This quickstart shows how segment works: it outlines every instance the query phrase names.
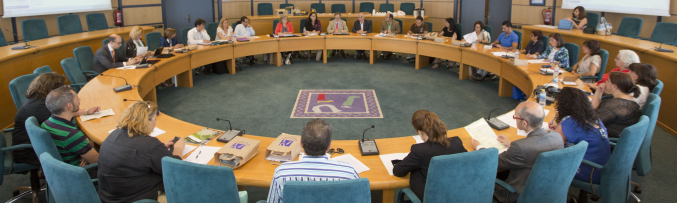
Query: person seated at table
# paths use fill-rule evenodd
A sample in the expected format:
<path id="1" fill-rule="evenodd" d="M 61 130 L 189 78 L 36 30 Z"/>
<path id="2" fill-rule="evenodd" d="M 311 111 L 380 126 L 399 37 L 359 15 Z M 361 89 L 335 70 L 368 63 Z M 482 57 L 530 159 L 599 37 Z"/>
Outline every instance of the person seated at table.
<path id="1" fill-rule="evenodd" d="M 247 16 L 242 16 L 235 29 L 234 37 L 237 38 L 250 38 L 254 36 L 255 36 L 255 32 L 251 25 L 249 24 L 249 20 Z M 248 56 L 249 61 L 250 65 L 254 65 L 257 59 L 253 56 Z M 268 61 L 267 60 L 267 54 L 264 54 L 264 62 Z"/>
<path id="2" fill-rule="evenodd" d="M 203 19 L 197 18 L 194 23 L 195 27 L 187 32 L 187 43 L 188 45 L 192 45 L 206 43 L 210 43 L 210 37 L 207 32 L 205 28 L 205 23 L 206 23 Z"/>
<path id="3" fill-rule="evenodd" d="M 636 124 L 642 115 L 639 104 L 635 100 L 640 94 L 640 88 L 634 85 L 632 78 L 629 74 L 618 72 L 611 72 L 609 76 L 609 82 L 599 85 L 591 102 L 593 108 L 596 112 L 599 118 L 607 128 L 609 137 L 618 138 L 623 130 L 627 127 Z M 603 94 L 608 94 L 613 96 L 613 98 L 606 99 L 602 99 Z"/>
<path id="4" fill-rule="evenodd" d="M 80 99 L 71 87 L 65 86 L 51 91 L 47 96 L 45 102 L 46 106 L 52 114 L 50 117 L 41 124 L 41 128 L 49 132 L 64 163 L 77 166 L 82 166 L 90 164 L 97 163 L 99 154 L 92 146 L 83 132 L 71 121 L 74 117 L 82 115 L 87 115 L 95 113 L 99 111 L 99 107 L 90 108 L 83 111 L 79 108 L 80 104 Z"/>
<path id="5" fill-rule="evenodd" d="M 539 30 L 533 30 L 530 35 L 530 40 L 527 45 L 526 48 L 520 51 L 520 54 L 533 55 L 540 55 L 545 49 L 545 45 L 541 40 L 543 36 L 542 32 Z"/>
<path id="6" fill-rule="evenodd" d="M 322 32 L 322 28 L 320 20 L 317 18 L 317 14 L 315 12 L 311 12 L 306 20 L 304 27 L 306 32 L 304 34 L 308 36 L 309 35 L 318 35 Z M 318 61 L 322 60 L 322 50 L 317 50 L 316 57 L 316 61 Z M 309 51 L 305 51 L 306 56 L 307 60 L 311 60 L 311 55 Z"/>
<path id="7" fill-rule="evenodd" d="M 228 24 L 229 19 L 227 17 L 223 17 L 220 21 L 217 30 L 216 40 L 232 40 L 233 36 L 233 29 L 229 23 Z"/>
<path id="8" fill-rule="evenodd" d="M 484 29 L 485 25 L 482 21 L 476 21 L 474 24 L 474 31 L 463 36 L 467 43 L 475 43 L 486 44 L 491 42 L 491 34 Z M 471 73 L 470 79 L 474 81 L 482 81 L 490 72 L 473 67 L 471 69 Z"/>
<path id="9" fill-rule="evenodd" d="M 145 52 L 141 52 L 141 47 L 145 47 L 145 51 L 150 51 L 141 38 L 142 38 L 143 34 L 143 30 L 140 26 L 136 26 L 131 29 L 129 36 L 131 37 L 125 42 L 123 50 L 126 52 L 122 55 L 129 58 L 133 58 L 138 56 L 142 58 L 145 53 Z"/>
<path id="10" fill-rule="evenodd" d="M 629 50 L 619 50 L 619 54 L 616 57 L 614 61 L 617 68 L 616 68 L 612 70 L 608 73 L 604 74 L 602 79 L 596 83 L 586 83 L 587 86 L 594 90 L 598 88 L 596 87 L 600 85 L 607 81 L 611 72 L 618 72 L 627 73 L 630 71 L 629 68 L 630 64 L 635 63 L 640 63 L 640 59 L 638 55 L 633 51 Z"/>
<path id="11" fill-rule="evenodd" d="M 642 109 L 647 99 L 649 94 L 653 91 L 654 87 L 658 84 L 657 77 L 657 71 L 654 65 L 643 63 L 634 63 L 629 66 L 629 70 L 628 74 L 630 75 L 634 82 L 634 83 L 639 90 L 640 94 L 633 99 L 637 102 L 641 109 Z"/>
<path id="12" fill-rule="evenodd" d="M 157 106 L 154 102 L 142 101 L 136 101 L 127 107 L 122 114 L 117 124 L 117 128 L 110 133 L 101 144 L 98 169 L 99 187 L 98 194 L 102 202 L 132 202 L 143 199 L 164 199 L 164 195 L 160 195 L 159 192 L 164 193 L 163 179 L 162 158 L 171 157 L 180 160 L 185 144 L 184 138 L 180 138 L 176 143 L 171 139 L 163 142 L 150 135 L 155 127 L 159 113 Z M 168 151 L 173 144 L 174 150 Z"/>
<path id="13" fill-rule="evenodd" d="M 349 31 L 347 27 L 347 23 L 341 19 L 341 13 L 334 13 L 334 19 L 329 22 L 327 29 L 327 33 L 348 33 Z M 331 54 L 332 57 L 335 56 L 337 51 L 338 51 L 343 58 L 346 58 L 346 54 L 343 50 L 333 50 Z"/>
<path id="14" fill-rule="evenodd" d="M 301 134 L 301 146 L 305 153 L 301 161 L 284 162 L 276 168 L 271 183 L 269 193 L 267 199 L 268 203 L 283 203 L 283 193 L 285 182 L 292 181 L 334 181 L 354 179 L 359 179 L 360 177 L 354 168 L 350 165 L 346 163 L 330 160 L 330 155 L 326 154 L 330 149 L 332 141 L 332 126 L 327 122 L 318 118 L 309 121 L 303 128 Z"/>
<path id="15" fill-rule="evenodd" d="M 120 36 L 116 34 L 113 34 L 108 37 L 108 44 L 103 46 L 97 50 L 94 56 L 93 63 L 93 70 L 99 73 L 102 73 L 107 70 L 125 66 L 129 65 L 133 65 L 139 62 L 140 58 L 136 58 L 132 57 L 130 58 L 123 56 L 123 53 L 117 53 L 117 49 L 122 45 L 122 40 Z"/>
<path id="16" fill-rule="evenodd" d="M 355 21 L 352 30 L 352 32 L 359 34 L 364 34 L 371 33 L 372 31 L 372 22 L 370 21 L 365 21 L 365 18 L 364 13 L 360 12 L 359 14 L 358 12 L 358 20 Z M 357 50 L 356 53 L 355 59 L 364 59 L 368 60 L 370 58 L 366 56 L 366 55 L 364 50 Z"/>
<path id="17" fill-rule="evenodd" d="M 564 143 L 567 147 L 575 145 L 582 141 L 586 141 L 589 145 L 583 159 L 605 166 L 611 153 L 607 130 L 603 123 L 598 117 L 589 100 L 587 94 L 579 89 L 571 87 L 564 87 L 556 96 L 556 109 L 557 114 L 554 121 L 549 126 L 561 135 Z M 574 178 L 581 181 L 590 182 L 592 177 L 592 183 L 596 184 L 600 184 L 601 175 L 603 170 L 592 170 L 591 166 L 585 164 L 581 164 Z"/>
<path id="18" fill-rule="evenodd" d="M 453 18 L 446 18 L 445 21 L 445 26 L 442 30 L 442 31 L 438 33 L 438 37 L 441 37 L 450 38 L 453 40 L 462 40 L 462 36 Z M 435 69 L 439 67 L 439 64 L 445 62 L 449 64 L 449 66 L 455 66 L 457 62 L 450 62 L 446 60 L 439 58 L 434 59 L 434 64 L 431 69 Z"/>
<path id="19" fill-rule="evenodd" d="M 176 30 L 172 28 L 168 28 L 164 30 L 163 37 L 160 38 L 160 47 L 171 47 L 175 49 L 181 48 L 184 46 L 183 45 L 180 40 L 176 37 Z"/>
<path id="20" fill-rule="evenodd" d="M 501 33 L 497 39 L 497 40 L 490 44 L 491 45 L 505 50 L 510 51 L 517 49 L 518 45 L 519 39 L 516 33 L 513 32 L 512 27 L 512 23 L 509 21 L 504 21 L 502 24 L 502 29 L 503 33 Z"/>
<path id="21" fill-rule="evenodd" d="M 427 34 L 429 29 L 428 25 L 424 23 L 424 21 L 423 17 L 419 16 L 416 19 L 415 23 L 411 25 L 407 35 L 413 36 L 417 36 L 422 37 Z M 415 62 L 415 60 L 416 54 L 408 54 L 408 57 L 405 59 L 411 63 Z"/>
<path id="22" fill-rule="evenodd" d="M 276 25 L 275 34 L 275 35 L 286 34 L 292 34 L 294 33 L 294 29 L 291 22 L 289 21 L 287 16 L 281 16 L 280 18 L 280 22 Z"/>
<path id="23" fill-rule="evenodd" d="M 499 186 L 495 188 L 494 198 L 501 202 L 516 202 L 521 192 L 538 157 L 541 153 L 564 148 L 564 144 L 559 133 L 553 131 L 549 132 L 542 126 L 544 121 L 545 113 L 542 107 L 536 102 L 527 101 L 519 104 L 516 108 L 513 117 L 516 121 L 516 125 L 517 129 L 526 132 L 526 138 L 512 141 L 505 135 L 499 135 L 497 140 L 507 147 L 507 151 L 500 154 L 498 160 L 498 170 L 502 170 L 506 171 L 498 174 L 498 178 L 504 180 L 508 184 L 517 190 L 517 195 L 510 195 L 508 201 L 505 200 L 508 191 Z M 471 143 L 474 150 L 484 149 L 477 140 L 473 139 Z M 504 173 L 509 173 L 506 178 Z"/>
<path id="24" fill-rule="evenodd" d="M 600 45 L 598 41 L 594 40 L 586 40 L 583 44 L 582 50 L 585 55 L 580 61 L 573 66 L 571 74 L 576 77 L 595 76 L 599 72 L 601 64 Z M 582 81 L 588 83 L 594 81 L 594 79 L 585 79 Z"/>
<path id="25" fill-rule="evenodd" d="M 569 67 L 569 52 L 564 46 L 565 43 L 563 37 L 558 33 L 554 33 L 550 35 L 549 44 L 548 48 L 539 55 L 531 54 L 533 55 L 527 55 L 527 58 L 540 59 L 546 59 L 552 62 L 557 61 L 559 64 L 560 68 L 565 68 Z"/>
<path id="26" fill-rule="evenodd" d="M 398 23 L 393 20 L 393 16 L 392 13 L 388 13 L 385 17 L 385 21 L 381 24 L 380 30 L 380 34 L 381 33 L 388 35 L 395 35 L 401 32 L 401 29 L 399 23 Z M 382 54 L 385 59 L 388 59 L 392 57 L 392 52 L 384 51 L 382 51 Z"/>
<path id="27" fill-rule="evenodd" d="M 400 162 L 394 165 L 393 170 L 393 174 L 398 177 L 403 177 L 410 174 L 410 187 L 417 197 L 422 200 L 424 197 L 424 191 L 430 163 L 431 159 L 436 156 L 467 152 L 460 138 L 456 136 L 447 138 L 447 127 L 439 118 L 436 114 L 426 110 L 417 110 L 412 117 L 412 125 L 424 143 L 416 144 L 412 145 L 410 153 Z"/>
<path id="28" fill-rule="evenodd" d="M 574 9 L 571 17 L 564 18 L 567 20 L 571 21 L 573 24 L 573 28 L 575 29 L 579 29 L 581 30 L 586 28 L 587 26 L 588 21 L 585 9 L 581 6 L 578 6 L 574 8 Z"/>

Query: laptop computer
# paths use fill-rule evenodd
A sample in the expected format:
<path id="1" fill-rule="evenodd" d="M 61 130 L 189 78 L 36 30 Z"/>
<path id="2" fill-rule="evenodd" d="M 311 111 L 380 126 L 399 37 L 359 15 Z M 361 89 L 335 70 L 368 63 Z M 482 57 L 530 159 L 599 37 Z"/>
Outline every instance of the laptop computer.
<path id="1" fill-rule="evenodd" d="M 163 53 L 164 47 L 160 47 L 156 49 L 153 55 L 155 59 L 156 58 L 169 58 L 175 56 L 172 54 L 161 54 Z"/>

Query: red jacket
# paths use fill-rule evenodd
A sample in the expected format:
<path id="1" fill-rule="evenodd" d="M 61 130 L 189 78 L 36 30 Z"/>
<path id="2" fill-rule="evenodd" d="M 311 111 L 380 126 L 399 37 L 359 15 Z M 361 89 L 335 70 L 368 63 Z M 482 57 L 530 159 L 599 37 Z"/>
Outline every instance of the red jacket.
<path id="1" fill-rule="evenodd" d="M 283 27 L 282 23 L 278 23 L 275 30 L 275 35 L 278 35 L 279 32 L 282 32 Z M 294 33 L 294 29 L 291 23 L 291 22 L 288 21 L 287 24 L 287 31 L 293 33 Z"/>

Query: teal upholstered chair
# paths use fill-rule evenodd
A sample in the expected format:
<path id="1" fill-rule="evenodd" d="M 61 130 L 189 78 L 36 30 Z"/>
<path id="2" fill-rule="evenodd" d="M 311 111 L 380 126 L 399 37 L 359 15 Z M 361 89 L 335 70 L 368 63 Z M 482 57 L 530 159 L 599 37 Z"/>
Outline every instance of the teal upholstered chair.
<path id="1" fill-rule="evenodd" d="M 32 165 L 23 163 L 18 163 L 13 159 L 12 154 L 13 150 L 28 149 L 32 148 L 31 144 L 23 144 L 11 146 L 7 146 L 7 143 L 4 135 L 0 133 L 0 161 L 3 165 L 2 169 L 3 173 L 0 177 L 0 186 L 3 182 L 5 175 L 18 174 L 25 174 L 26 172 L 30 172 L 31 189 L 31 193 L 25 195 L 29 195 L 35 193 L 39 193 L 40 188 L 40 184 L 38 174 L 39 166 Z M 34 196 L 33 202 L 37 202 L 39 196 Z"/>
<path id="2" fill-rule="evenodd" d="M 456 23 L 456 26 L 461 34 L 462 35 L 463 35 L 464 31 L 463 33 L 463 24 L 459 23 Z M 462 37 L 464 36 L 460 36 Z M 473 29 L 474 31 L 474 28 Z"/>
<path id="3" fill-rule="evenodd" d="M 188 31 L 192 29 L 193 28 L 182 28 L 181 31 L 182 43 L 185 45 L 187 45 L 187 40 L 188 42 L 187 37 Z M 233 26 L 233 29 L 235 29 L 235 26 Z"/>
<path id="4" fill-rule="evenodd" d="M 8 42 L 7 42 L 3 32 L 0 31 L 0 47 L 3 47 L 8 45 Z"/>
<path id="5" fill-rule="evenodd" d="M 538 53 L 543 53 L 549 46 L 550 45 L 549 42 L 549 37 L 545 35 L 543 35 L 539 41 L 543 42 L 544 46 L 544 47 L 545 48 Z"/>
<path id="6" fill-rule="evenodd" d="M 298 24 L 299 28 L 300 29 L 296 29 L 295 27 L 295 30 L 300 33 L 303 32 L 303 29 L 307 20 L 308 19 L 305 18 L 301 19 L 299 25 Z"/>
<path id="7" fill-rule="evenodd" d="M 212 23 L 208 23 L 206 26 L 206 28 L 207 32 L 210 37 L 210 41 L 214 41 L 216 39 L 217 29 L 219 25 L 219 23 L 218 22 L 214 22 Z M 149 50 L 153 50 L 151 49 L 149 48 Z M 159 37 L 158 40 L 159 41 Z M 159 46 L 159 42 L 158 43 Z"/>
<path id="8" fill-rule="evenodd" d="M 567 195 L 570 184 L 574 177 L 586 152 L 588 145 L 587 141 L 582 141 L 575 145 L 562 149 L 541 153 L 538 157 L 531 171 L 523 189 L 517 200 L 518 203 L 541 202 L 563 202 L 567 199 Z M 501 180 L 496 179 L 497 184 L 509 191 L 508 195 L 516 194 L 517 190 Z"/>
<path id="9" fill-rule="evenodd" d="M 59 32 L 61 36 L 70 34 L 79 33 L 83 32 L 82 25 L 78 15 L 74 14 L 69 14 L 65 15 L 62 15 L 57 17 L 57 21 Z"/>
<path id="10" fill-rule="evenodd" d="M 587 27 L 597 29 L 597 25 L 599 24 L 600 18 L 600 14 L 592 12 L 586 12 L 586 17 L 588 20 Z"/>
<path id="11" fill-rule="evenodd" d="M 580 46 L 576 44 L 568 42 L 566 42 L 564 46 L 568 51 L 569 55 L 569 67 L 565 67 L 564 69 L 570 72 L 572 70 L 574 63 L 575 65 L 578 61 L 580 52 Z"/>
<path id="12" fill-rule="evenodd" d="M 521 51 L 522 47 L 522 37 L 523 35 L 521 31 L 513 30 L 514 33 L 517 34 L 518 38 L 518 49 L 520 49 Z"/>
<path id="13" fill-rule="evenodd" d="M 401 3 L 400 6 L 400 10 L 404 11 L 406 15 L 413 15 L 414 10 L 416 6 L 415 7 L 415 3 Z"/>
<path id="14" fill-rule="evenodd" d="M 45 73 L 48 73 L 53 72 L 50 66 L 49 65 L 45 65 L 45 66 L 40 67 L 34 70 L 33 74 L 38 75 Z"/>
<path id="15" fill-rule="evenodd" d="M 655 94 L 659 96 L 662 91 L 662 90 L 664 86 L 664 85 L 661 80 L 655 79 L 657 80 L 657 84 L 654 88 L 651 93 Z"/>
<path id="16" fill-rule="evenodd" d="M 258 3 L 257 6 L 257 15 L 273 15 L 273 8 L 271 3 Z"/>
<path id="17" fill-rule="evenodd" d="M 78 47 L 73 50 L 74 58 L 78 65 L 78 66 L 83 73 L 88 77 L 93 77 L 100 74 L 92 70 L 94 54 L 90 46 L 80 46 L 82 47 Z"/>
<path id="18" fill-rule="evenodd" d="M 361 12 L 372 13 L 375 8 L 375 7 L 373 2 L 361 2 L 359 5 L 359 12 Z"/>
<path id="19" fill-rule="evenodd" d="M 386 3 L 382 4 L 380 4 L 379 9 L 378 13 L 379 12 L 386 12 L 390 11 L 391 12 L 395 12 L 394 9 L 394 4 Z"/>
<path id="20" fill-rule="evenodd" d="M 428 32 L 432 32 L 433 23 L 429 22 L 423 22 L 428 25 Z"/>
<path id="21" fill-rule="evenodd" d="M 496 39 L 493 36 L 493 27 L 489 26 L 490 25 L 485 25 L 484 30 L 488 32 L 489 33 L 491 38 L 489 39 L 494 40 Z M 473 26 L 473 32 L 474 30 L 474 24 Z M 491 43 L 490 41 L 489 43 Z"/>
<path id="22" fill-rule="evenodd" d="M 355 203 L 360 202 L 370 202 L 371 200 L 369 180 L 365 178 L 358 179 L 333 181 L 289 181 L 285 183 L 283 192 L 284 202 L 307 203 L 325 202 L 327 200 L 331 200 L 331 202 L 351 202 Z"/>
<path id="23" fill-rule="evenodd" d="M 88 82 L 87 78 L 78 65 L 74 58 L 70 57 L 65 59 L 61 60 L 61 65 L 66 75 L 71 83 L 69 86 L 73 87 L 73 89 L 77 92 Z"/>
<path id="24" fill-rule="evenodd" d="M 38 76 L 34 74 L 29 74 L 27 75 L 23 75 L 16 78 L 11 81 L 10 80 L 9 86 L 10 92 L 15 105 L 18 110 L 24 101 L 25 102 L 27 99 L 25 95 L 31 82 Z"/>
<path id="25" fill-rule="evenodd" d="M 274 21 L 273 19 L 273 25 L 272 29 L 273 33 L 274 33 L 278 23 L 279 23 L 279 19 L 275 19 Z"/>
<path id="26" fill-rule="evenodd" d="M 325 8 L 325 4 L 323 3 L 312 3 L 310 8 L 312 9 L 310 10 L 315 9 L 316 13 L 325 13 L 326 9 Z"/>
<path id="27" fill-rule="evenodd" d="M 346 11 L 345 4 L 332 4 L 331 7 L 331 12 L 334 13 L 346 13 Z"/>
<path id="28" fill-rule="evenodd" d="M 109 29 L 109 27 L 104 13 L 92 13 L 85 15 L 88 28 L 89 31 L 91 31 Z"/>
<path id="29" fill-rule="evenodd" d="M 285 8 L 290 6 L 293 7 L 294 7 L 294 4 L 284 3 L 286 4 L 280 4 L 279 7 L 281 9 L 285 9 Z"/>
<path id="30" fill-rule="evenodd" d="M 121 54 L 124 53 L 124 46 L 125 42 L 124 37 L 120 36 L 121 40 L 121 45 L 116 51 L 116 52 Z M 102 41 L 102 45 L 105 46 L 109 43 L 109 42 L 108 38 L 106 38 Z"/>
<path id="31" fill-rule="evenodd" d="M 650 38 L 649 37 L 649 41 L 674 45 L 677 43 L 677 23 L 663 22 L 658 22 L 655 27 Z"/>
<path id="32" fill-rule="evenodd" d="M 162 160 L 163 179 L 167 201 L 169 203 L 194 202 L 229 202 L 233 203 L 238 202 L 246 203 L 248 198 L 246 191 L 239 192 L 234 175 L 233 170 L 228 167 L 204 165 L 192 163 L 169 157 L 164 157 Z"/>
<path id="33" fill-rule="evenodd" d="M 636 174 L 640 176 L 646 176 L 651 169 L 652 160 L 651 149 L 651 142 L 652 138 L 656 125 L 660 107 L 661 102 L 661 98 L 657 95 L 650 93 L 642 110 L 642 114 L 649 118 L 649 122 L 646 134 L 642 143 L 640 147 L 639 152 L 636 158 L 634 163 L 634 167 L 636 170 Z"/>
<path id="34" fill-rule="evenodd" d="M 429 167 L 424 193 L 425 195 L 424 202 L 491 202 L 493 195 L 498 163 L 498 150 L 494 148 L 469 152 L 446 155 L 432 157 Z M 413 192 L 408 187 L 402 190 L 398 196 L 401 201 L 404 195 L 408 196 L 413 203 L 419 203 L 421 202 Z"/>
<path id="35" fill-rule="evenodd" d="M 628 37 L 633 38 L 638 38 L 642 27 L 643 21 L 643 19 L 634 17 L 624 17 L 622 20 L 616 33 L 616 35 Z"/>
<path id="36" fill-rule="evenodd" d="M 403 25 L 403 21 L 400 19 L 392 19 L 398 22 L 400 27 L 400 32 L 397 34 L 402 34 L 404 29 Z"/>
<path id="37" fill-rule="evenodd" d="M 638 123 L 628 127 L 623 130 L 617 143 L 611 143 L 614 149 L 607 163 L 603 166 L 587 160 L 583 160 L 583 164 L 589 165 L 596 170 L 604 169 L 601 176 L 601 184 L 594 184 L 577 180 L 572 180 L 572 186 L 601 197 L 602 203 L 609 203 L 626 202 L 630 195 L 631 181 L 631 175 L 633 164 L 648 128 L 650 119 L 646 116 L 642 116 Z"/>
<path id="38" fill-rule="evenodd" d="M 598 73 L 594 76 L 588 76 L 580 77 L 580 79 L 594 79 L 594 81 L 600 81 L 603 77 L 608 62 L 609 56 L 609 55 L 608 51 L 604 49 L 600 49 L 599 56 L 600 54 L 601 60 L 601 67 L 599 67 L 599 69 Z"/>
<path id="39" fill-rule="evenodd" d="M 22 31 L 23 37 L 23 41 L 27 42 L 46 38 L 49 38 L 48 30 L 44 19 L 27 19 L 29 20 L 25 20 L 21 21 Z"/>
<path id="40" fill-rule="evenodd" d="M 159 32 L 152 32 L 145 35 L 146 41 L 147 46 L 149 51 L 158 49 L 160 46 L 160 39 L 162 36 L 163 35 Z"/>

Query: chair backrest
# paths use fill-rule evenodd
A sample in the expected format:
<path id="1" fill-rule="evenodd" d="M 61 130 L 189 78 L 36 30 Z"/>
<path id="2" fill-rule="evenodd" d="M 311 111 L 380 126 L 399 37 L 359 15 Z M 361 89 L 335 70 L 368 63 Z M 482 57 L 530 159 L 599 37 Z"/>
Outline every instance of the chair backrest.
<path id="1" fill-rule="evenodd" d="M 604 49 L 600 49 L 600 50 L 599 54 L 601 58 L 601 62 L 598 73 L 596 74 L 597 78 L 596 81 L 598 81 L 602 80 L 604 73 L 605 75 L 605 70 L 608 63 L 609 56 L 609 52 L 608 51 Z"/>
<path id="2" fill-rule="evenodd" d="M 48 153 L 44 153 L 38 156 L 47 182 L 49 186 L 49 191 L 57 202 L 87 202 L 96 203 L 101 201 L 95 188 L 86 170 L 83 168 L 64 163 L 61 161 L 56 159 Z"/>
<path id="3" fill-rule="evenodd" d="M 398 22 L 400 27 L 400 32 L 397 34 L 402 34 L 404 29 L 403 26 L 403 21 L 400 19 L 392 19 Z"/>
<path id="4" fill-rule="evenodd" d="M 433 23 L 431 22 L 423 22 L 428 25 L 428 32 L 432 32 Z"/>
<path id="5" fill-rule="evenodd" d="M 588 145 L 587 141 L 582 141 L 574 146 L 552 151 L 540 153 L 531 171 L 524 187 L 517 201 L 521 203 L 534 202 L 561 202 L 566 200 L 567 195 L 570 184 L 574 177 L 586 152 Z"/>
<path id="6" fill-rule="evenodd" d="M 257 15 L 273 15 L 273 8 L 271 3 L 258 3 L 257 6 Z"/>
<path id="7" fill-rule="evenodd" d="M 0 47 L 7 46 L 8 44 L 5 37 L 3 32 L 0 32 Z"/>
<path id="8" fill-rule="evenodd" d="M 11 81 L 10 80 L 9 86 L 10 92 L 13 100 L 17 109 L 21 107 L 22 103 L 26 101 L 27 99 L 25 95 L 31 82 L 39 75 L 33 74 L 26 74 L 28 75 L 23 75 L 16 78 Z"/>
<path id="9" fill-rule="evenodd" d="M 167 198 L 167 202 L 171 203 L 188 202 L 240 202 L 237 185 L 232 168 L 218 166 L 204 165 L 192 163 L 169 157 L 164 157 L 162 160 L 163 180 L 165 188 L 165 193 Z"/>
<path id="10" fill-rule="evenodd" d="M 538 53 L 543 53 L 543 51 L 544 51 L 548 48 L 550 44 L 549 43 L 549 37 L 545 35 L 543 35 L 539 41 L 543 42 L 544 46 L 544 47 L 545 48 Z"/>
<path id="11" fill-rule="evenodd" d="M 642 27 L 643 21 L 643 19 L 635 17 L 624 17 L 622 20 L 616 33 L 617 35 L 622 36 L 633 38 L 638 38 Z"/>
<path id="12" fill-rule="evenodd" d="M 89 32 L 90 31 L 109 29 L 105 15 L 106 14 L 100 13 L 92 13 L 86 15 L 86 20 Z"/>
<path id="13" fill-rule="evenodd" d="M 566 42 L 564 46 L 568 51 L 569 55 L 569 64 L 570 69 L 566 71 L 570 71 L 571 67 L 578 62 L 580 51 L 580 46 L 576 44 L 568 42 Z"/>
<path id="14" fill-rule="evenodd" d="M 484 30 L 488 32 L 490 34 L 491 40 L 495 40 L 495 38 L 493 36 L 493 27 L 489 26 L 490 25 L 485 25 Z M 474 24 L 473 26 L 473 32 L 474 30 Z"/>
<path id="15" fill-rule="evenodd" d="M 285 8 L 290 6 L 293 7 L 294 7 L 294 4 L 284 3 L 286 4 L 280 4 L 279 7 L 281 9 L 285 9 Z"/>
<path id="16" fill-rule="evenodd" d="M 586 12 L 586 17 L 588 21 L 587 23 L 587 27 L 593 28 L 596 30 L 600 20 L 600 14 L 592 12 Z"/>
<path id="17" fill-rule="evenodd" d="M 121 40 L 121 46 L 115 51 L 118 53 L 123 54 L 124 52 L 124 43 L 125 45 L 124 37 L 120 36 Z M 103 46 L 106 46 L 109 42 L 108 38 L 105 38 L 102 42 Z"/>
<path id="18" fill-rule="evenodd" d="M 459 23 L 456 23 L 456 26 L 458 30 L 461 34 L 461 39 L 463 36 L 463 32 L 464 34 L 463 29 L 463 24 Z"/>
<path id="19" fill-rule="evenodd" d="M 631 173 L 634 162 L 640 147 L 645 136 L 649 125 L 649 117 L 642 115 L 638 123 L 637 123 L 624 129 L 621 134 L 619 139 L 608 161 L 604 166 L 601 178 L 601 192 L 597 192 L 605 202 L 625 202 L 630 195 L 631 181 Z"/>
<path id="20" fill-rule="evenodd" d="M 514 33 L 517 34 L 518 38 L 518 49 L 520 49 L 521 51 L 522 47 L 522 43 L 521 45 L 522 39 L 522 37 L 523 35 L 521 31 L 513 30 Z"/>
<path id="21" fill-rule="evenodd" d="M 424 191 L 425 197 L 422 202 L 491 202 L 493 194 L 498 163 L 498 151 L 495 147 L 487 149 L 464 153 L 436 156 L 431 159 Z"/>
<path id="22" fill-rule="evenodd" d="M 65 35 L 83 32 L 82 25 L 78 15 L 76 14 L 69 14 L 65 15 L 62 15 L 57 17 L 57 22 L 60 35 Z"/>
<path id="23" fill-rule="evenodd" d="M 654 42 L 661 43 L 676 43 L 677 41 L 677 23 L 663 22 L 658 22 L 655 27 L 649 40 Z"/>
<path id="24" fill-rule="evenodd" d="M 277 26 L 278 22 L 279 24 L 279 19 L 275 19 L 274 21 L 273 19 L 273 26 L 272 29 L 274 33 Z"/>
<path id="25" fill-rule="evenodd" d="M 331 12 L 334 13 L 346 13 L 346 11 L 345 4 L 332 4 L 331 7 Z"/>
<path id="26" fill-rule="evenodd" d="M 332 181 L 288 181 L 284 183 L 283 197 L 285 202 L 304 203 L 309 203 L 324 202 L 328 200 L 332 202 L 371 202 L 370 187 L 368 178 L 361 178 L 359 179 Z"/>
<path id="27" fill-rule="evenodd" d="M 316 13 L 325 13 L 326 9 L 325 8 L 325 4 L 323 3 L 312 3 L 310 8 L 312 9 L 310 10 L 315 9 L 316 11 Z"/>
<path id="28" fill-rule="evenodd" d="M 404 11 L 406 15 L 413 15 L 414 10 L 416 6 L 415 7 L 415 3 L 401 3 L 400 6 L 400 10 Z"/>
<path id="29" fill-rule="evenodd" d="M 193 28 L 183 28 L 181 29 L 181 33 L 182 41 L 183 45 L 187 45 L 187 37 L 188 31 L 192 29 Z M 235 28 L 233 25 L 233 29 Z"/>
<path id="30" fill-rule="evenodd" d="M 651 93 L 656 94 L 658 96 L 660 96 L 660 92 L 661 93 L 664 86 L 664 85 L 661 80 L 656 79 L 657 83 L 657 84 L 653 89 Z"/>
<path id="31" fill-rule="evenodd" d="M 83 72 L 86 71 L 92 71 L 93 61 L 94 54 L 90 46 L 80 46 L 82 47 L 78 47 L 73 50 L 74 58 L 79 67 Z"/>
<path id="32" fill-rule="evenodd" d="M 394 12 L 394 4 L 386 3 L 382 4 L 380 4 L 379 9 L 378 13 L 379 12 L 386 12 L 391 11 L 389 12 Z"/>
<path id="33" fill-rule="evenodd" d="M 363 12 L 372 13 L 372 12 L 375 8 L 374 3 L 372 2 L 361 2 L 359 5 L 359 12 Z"/>
<path id="34" fill-rule="evenodd" d="M 652 93 L 650 93 L 647 98 L 646 102 L 642 110 L 642 114 L 649 118 L 649 122 L 646 135 L 640 147 L 639 152 L 635 160 L 634 165 L 637 175 L 642 176 L 646 176 L 651 169 L 652 160 L 651 149 L 651 142 L 652 138 L 656 125 L 660 107 L 661 101 L 661 97 Z"/>
<path id="35" fill-rule="evenodd" d="M 49 37 L 48 30 L 44 19 L 29 19 L 21 21 L 23 40 L 24 41 L 26 42 L 36 40 L 47 38 Z"/>
<path id="36" fill-rule="evenodd" d="M 163 35 L 159 32 L 152 32 L 145 35 L 146 44 L 148 47 L 148 51 L 155 50 L 159 48 L 160 46 L 160 39 L 162 36 Z"/>
<path id="37" fill-rule="evenodd" d="M 40 67 L 34 70 L 33 74 L 38 75 L 45 73 L 48 73 L 53 72 L 50 66 L 49 65 L 45 65 L 45 66 Z"/>
<path id="38" fill-rule="evenodd" d="M 302 32 L 305 26 L 305 24 L 307 20 L 308 19 L 305 18 L 301 19 L 299 24 L 300 28 L 299 30 L 298 28 L 298 32 Z"/>
<path id="39" fill-rule="evenodd" d="M 213 41 L 216 39 L 217 29 L 219 25 L 219 22 L 214 22 L 212 23 L 208 23 L 206 26 L 208 35 L 210 36 L 210 40 Z"/>
<path id="40" fill-rule="evenodd" d="M 36 154 L 41 154 L 46 153 L 50 155 L 59 161 L 63 161 L 63 160 L 57 149 L 57 148 L 49 132 L 44 129 L 40 127 L 40 125 L 35 117 L 31 115 L 25 122 L 25 126 L 30 140 L 34 150 Z"/>
<path id="41" fill-rule="evenodd" d="M 88 83 L 87 78 L 78 65 L 76 61 L 73 57 L 69 57 L 69 58 L 64 59 L 61 61 L 61 65 L 66 75 L 71 83 L 76 84 L 83 84 Z M 79 91 L 79 87 L 75 86 L 74 88 L 78 93 Z"/>

